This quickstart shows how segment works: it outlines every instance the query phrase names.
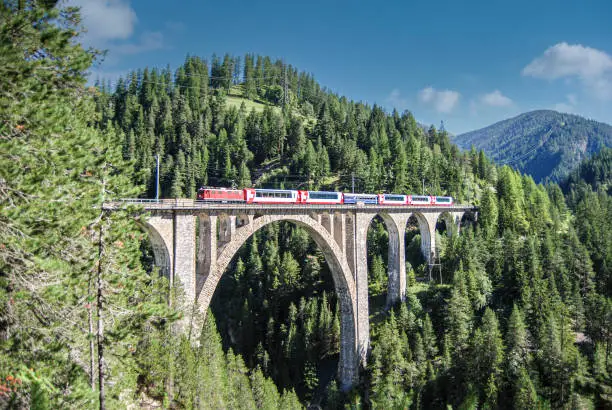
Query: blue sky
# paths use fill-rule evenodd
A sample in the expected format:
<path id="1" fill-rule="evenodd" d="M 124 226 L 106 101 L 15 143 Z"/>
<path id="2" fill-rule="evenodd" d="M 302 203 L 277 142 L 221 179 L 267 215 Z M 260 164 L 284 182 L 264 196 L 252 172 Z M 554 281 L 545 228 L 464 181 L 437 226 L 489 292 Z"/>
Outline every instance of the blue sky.
<path id="1" fill-rule="evenodd" d="M 311 72 L 322 85 L 353 100 L 382 105 L 387 109 L 410 110 L 421 123 L 439 125 L 442 119 L 451 133 L 467 132 L 532 109 L 554 109 L 612 123 L 612 0 L 540 0 L 360 1 L 284 1 L 190 0 L 186 1 L 138 0 L 67 0 L 70 4 L 83 6 L 84 23 L 89 29 L 83 38 L 87 44 L 108 50 L 108 56 L 92 75 L 115 79 L 133 68 L 179 66 L 188 54 L 209 58 L 214 53 L 240 55 L 250 52 L 280 58 L 302 70 Z"/>

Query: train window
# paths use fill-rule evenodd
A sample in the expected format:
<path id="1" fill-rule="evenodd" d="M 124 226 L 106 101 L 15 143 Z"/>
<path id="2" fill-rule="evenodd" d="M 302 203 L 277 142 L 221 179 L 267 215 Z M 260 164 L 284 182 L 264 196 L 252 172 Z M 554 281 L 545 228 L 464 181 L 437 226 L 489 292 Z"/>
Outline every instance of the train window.
<path id="1" fill-rule="evenodd" d="M 450 198 L 446 197 L 436 197 L 436 201 L 439 202 L 450 202 Z"/>
<path id="2" fill-rule="evenodd" d="M 327 192 L 310 192 L 309 195 L 310 199 L 328 199 L 333 200 L 338 198 L 338 197 L 337 193 Z"/>
<path id="3" fill-rule="evenodd" d="M 429 201 L 429 197 L 425 196 L 414 196 L 413 195 L 412 200 L 421 201 Z"/>
<path id="4" fill-rule="evenodd" d="M 403 201 L 405 200 L 403 196 L 385 195 L 385 200 L 396 201 Z"/>

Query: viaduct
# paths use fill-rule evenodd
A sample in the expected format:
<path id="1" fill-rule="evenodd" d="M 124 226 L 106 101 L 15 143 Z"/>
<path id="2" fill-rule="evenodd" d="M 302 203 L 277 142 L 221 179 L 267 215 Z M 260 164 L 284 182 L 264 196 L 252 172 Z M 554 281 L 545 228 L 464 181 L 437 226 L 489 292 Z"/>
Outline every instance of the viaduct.
<path id="1" fill-rule="evenodd" d="M 365 365 L 369 343 L 367 232 L 371 221 L 378 215 L 384 220 L 389 236 L 388 259 L 388 305 L 403 300 L 406 292 L 405 246 L 404 240 L 405 230 L 410 216 L 416 217 L 421 236 L 421 251 L 429 264 L 436 257 L 435 230 L 439 218 L 445 221 L 448 233 L 457 232 L 463 215 L 475 211 L 471 206 L 426 206 L 332 205 L 298 205 L 214 204 L 185 199 L 160 200 L 128 200 L 105 204 L 105 209 L 112 210 L 127 204 L 143 205 L 150 217 L 142 223 L 150 238 L 154 253 L 155 263 L 169 279 L 171 286 L 178 283 L 184 290 L 184 300 L 180 302 L 185 313 L 183 325 L 197 334 L 219 281 L 234 256 L 251 235 L 268 224 L 280 221 L 289 221 L 305 229 L 321 249 L 332 274 L 341 312 L 340 345 L 340 358 L 338 368 L 338 378 L 343 389 L 348 389 L 357 382 L 360 365 Z"/>

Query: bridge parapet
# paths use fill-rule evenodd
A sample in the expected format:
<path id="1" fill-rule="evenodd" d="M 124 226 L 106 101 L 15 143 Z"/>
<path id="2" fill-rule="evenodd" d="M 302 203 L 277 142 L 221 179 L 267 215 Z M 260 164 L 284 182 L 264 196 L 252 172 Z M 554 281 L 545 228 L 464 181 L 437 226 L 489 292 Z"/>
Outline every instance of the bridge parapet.
<path id="1" fill-rule="evenodd" d="M 369 213 L 373 212 L 380 213 L 402 213 L 411 212 L 432 213 L 455 212 L 476 212 L 478 208 L 470 205 L 432 206 L 404 205 L 398 206 L 343 204 L 339 205 L 283 204 L 245 204 L 241 202 L 215 203 L 190 199 L 176 198 L 178 199 L 123 199 L 118 201 L 108 202 L 103 205 L 104 209 L 112 210 L 128 205 L 140 205 L 146 210 L 185 210 L 223 211 L 233 213 L 239 210 L 243 213 L 250 211 L 276 211 L 280 210 L 310 213 L 318 211 L 337 212 L 344 212 L 349 211 Z"/>

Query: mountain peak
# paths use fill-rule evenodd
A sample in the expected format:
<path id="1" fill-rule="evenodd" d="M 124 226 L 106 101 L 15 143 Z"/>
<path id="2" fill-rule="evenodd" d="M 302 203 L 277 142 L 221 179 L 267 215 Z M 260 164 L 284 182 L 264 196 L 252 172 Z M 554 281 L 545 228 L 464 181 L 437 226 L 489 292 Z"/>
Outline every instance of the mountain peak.
<path id="1" fill-rule="evenodd" d="M 564 177 L 583 160 L 598 152 L 604 147 L 612 147 L 612 126 L 572 114 L 562 113 L 552 110 L 534 110 L 496 123 L 484 128 L 455 136 L 452 140 L 463 149 L 469 149 L 473 146 L 477 149 L 481 149 L 499 164 L 507 164 L 523 172 L 531 175 L 537 182 L 558 181 Z"/>

